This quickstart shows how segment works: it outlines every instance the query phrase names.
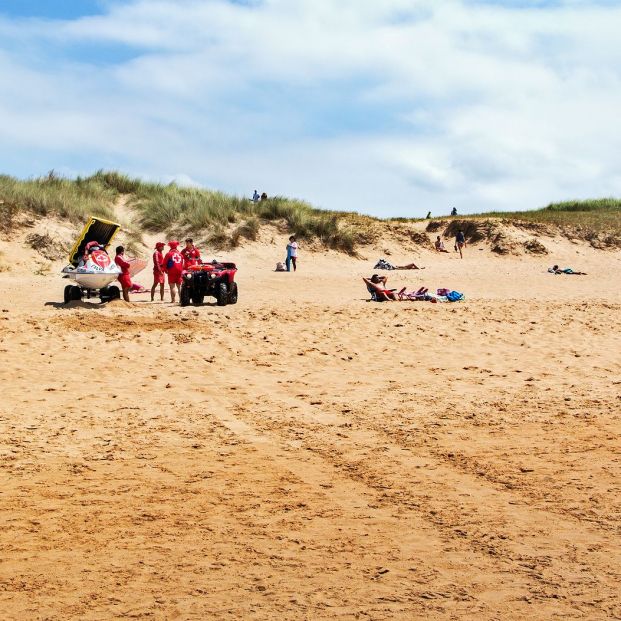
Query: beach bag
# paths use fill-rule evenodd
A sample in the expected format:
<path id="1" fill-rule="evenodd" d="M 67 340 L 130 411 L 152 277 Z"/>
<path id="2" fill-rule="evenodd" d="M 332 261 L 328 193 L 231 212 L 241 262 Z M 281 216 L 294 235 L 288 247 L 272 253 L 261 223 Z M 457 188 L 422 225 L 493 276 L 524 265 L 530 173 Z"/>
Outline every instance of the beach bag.
<path id="1" fill-rule="evenodd" d="M 448 301 L 453 302 L 460 301 L 464 299 L 464 294 L 461 293 L 456 291 L 450 291 L 446 296 L 448 300 Z"/>

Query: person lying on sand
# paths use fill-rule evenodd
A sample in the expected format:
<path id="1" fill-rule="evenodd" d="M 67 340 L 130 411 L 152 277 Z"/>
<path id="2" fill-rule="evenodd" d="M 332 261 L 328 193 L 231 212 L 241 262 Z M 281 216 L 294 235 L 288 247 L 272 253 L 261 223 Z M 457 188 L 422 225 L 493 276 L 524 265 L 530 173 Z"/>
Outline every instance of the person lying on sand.
<path id="1" fill-rule="evenodd" d="M 412 263 L 402 266 L 396 266 L 395 269 L 400 270 L 419 269 L 425 269 L 425 267 L 420 267 L 413 263 Z"/>
<path id="2" fill-rule="evenodd" d="M 396 270 L 419 269 L 426 269 L 423 267 L 419 267 L 414 263 L 412 263 L 400 266 L 396 266 L 390 263 L 384 259 L 380 259 L 373 268 L 375 269 Z"/>
<path id="3" fill-rule="evenodd" d="M 375 274 L 369 279 L 363 277 L 363 280 L 367 286 L 368 289 L 374 293 L 378 301 L 397 301 L 398 297 L 394 290 L 387 289 L 387 277 Z"/>
<path id="4" fill-rule="evenodd" d="M 558 274 L 577 275 L 588 275 L 584 272 L 575 271 L 569 268 L 560 269 L 558 265 L 555 265 L 547 270 L 550 273 Z"/>
<path id="5" fill-rule="evenodd" d="M 410 292 L 406 292 L 406 286 L 397 293 L 399 300 L 423 300 L 427 299 L 428 289 L 422 285 L 418 290 Z"/>

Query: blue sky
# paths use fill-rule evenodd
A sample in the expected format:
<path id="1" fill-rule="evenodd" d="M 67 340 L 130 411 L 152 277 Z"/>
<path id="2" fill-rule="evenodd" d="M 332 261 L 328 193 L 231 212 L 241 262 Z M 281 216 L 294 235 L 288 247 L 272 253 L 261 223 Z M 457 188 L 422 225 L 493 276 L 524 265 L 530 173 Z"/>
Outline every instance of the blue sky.
<path id="1" fill-rule="evenodd" d="M 248 196 L 253 189 L 307 199 L 318 206 L 389 216 L 415 216 L 445 213 L 454 205 L 463 213 L 492 209 L 529 209 L 557 200 L 621 194 L 621 177 L 617 162 L 621 144 L 621 48 L 616 25 L 621 23 L 621 3 L 572 0 L 549 2 L 446 0 L 271 0 L 244 2 L 221 0 L 46 1 L 0 0 L 0 163 L 0 172 L 22 177 L 38 176 L 52 169 L 72 177 L 102 168 L 116 169 L 149 179 L 199 185 Z"/>
<path id="2" fill-rule="evenodd" d="M 59 1 L 41 0 L 3 0 L 0 3 L 0 13 L 12 17 L 36 17 L 52 19 L 73 19 L 84 16 L 89 15 L 101 14 L 105 12 L 106 3 L 96 0 L 63 0 Z"/>

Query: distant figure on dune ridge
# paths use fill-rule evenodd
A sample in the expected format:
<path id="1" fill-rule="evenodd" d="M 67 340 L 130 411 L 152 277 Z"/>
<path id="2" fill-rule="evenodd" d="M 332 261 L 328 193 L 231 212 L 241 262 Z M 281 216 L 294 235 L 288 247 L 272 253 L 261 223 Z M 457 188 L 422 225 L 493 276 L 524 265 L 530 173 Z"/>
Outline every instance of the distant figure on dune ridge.
<path id="1" fill-rule="evenodd" d="M 259 201 L 260 196 L 255 188 L 253 195 L 252 200 L 252 201 L 256 203 Z"/>
<path id="2" fill-rule="evenodd" d="M 457 214 L 457 209 L 454 207 L 453 207 L 450 214 L 452 216 L 456 216 Z"/>
<path id="3" fill-rule="evenodd" d="M 569 268 L 560 269 L 558 265 L 555 265 L 547 270 L 550 273 L 558 274 L 575 275 L 588 275 L 587 273 L 578 271 L 574 271 L 573 269 Z"/>
<path id="4" fill-rule="evenodd" d="M 267 200 L 268 198 L 268 197 L 266 193 L 267 192 L 263 192 L 260 197 L 260 200 L 263 201 Z"/>
<path id="5" fill-rule="evenodd" d="M 461 258 L 463 259 L 463 254 L 462 250 L 466 247 L 466 242 L 465 235 L 463 231 L 464 230 L 459 230 L 456 236 L 455 244 L 456 248 L 459 252 Z"/>
<path id="6" fill-rule="evenodd" d="M 440 236 L 438 235 L 434 245 L 435 245 L 435 249 L 437 252 L 441 252 L 448 253 Z"/>

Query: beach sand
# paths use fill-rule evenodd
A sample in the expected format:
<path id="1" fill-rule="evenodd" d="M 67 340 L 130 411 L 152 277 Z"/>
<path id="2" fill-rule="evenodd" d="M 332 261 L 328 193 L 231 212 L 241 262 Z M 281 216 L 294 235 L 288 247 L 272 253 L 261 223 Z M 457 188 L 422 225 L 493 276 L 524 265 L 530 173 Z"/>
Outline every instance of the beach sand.
<path id="1" fill-rule="evenodd" d="M 146 301 L 149 295 L 137 295 L 134 303 L 60 305 L 64 282 L 58 275 L 34 276 L 23 270 L 0 274 L 0 337 L 2 401 L 0 408 L 0 616 L 4 619 L 621 619 L 621 457 L 620 453 L 621 409 L 620 253 L 599 251 L 565 240 L 546 240 L 549 257 L 494 256 L 486 248 L 468 247 L 465 258 L 390 248 L 392 263 L 420 262 L 426 270 L 387 272 L 392 287 L 446 287 L 465 292 L 465 303 L 370 303 L 360 276 L 371 274 L 380 250 L 367 250 L 365 259 L 301 249 L 298 273 L 273 273 L 285 238 L 218 254 L 238 261 L 239 303 L 234 306 L 181 307 Z M 545 270 L 553 262 L 590 272 L 586 277 L 549 275 Z M 136 279 L 150 287 L 150 272 Z"/>

